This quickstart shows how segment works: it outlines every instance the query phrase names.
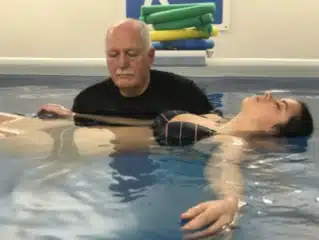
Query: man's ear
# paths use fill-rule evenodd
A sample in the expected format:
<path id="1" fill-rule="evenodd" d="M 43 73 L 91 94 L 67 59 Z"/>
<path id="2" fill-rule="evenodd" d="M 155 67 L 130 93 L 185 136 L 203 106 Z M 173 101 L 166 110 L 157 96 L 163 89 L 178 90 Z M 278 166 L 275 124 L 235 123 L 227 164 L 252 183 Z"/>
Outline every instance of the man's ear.
<path id="1" fill-rule="evenodd" d="M 150 64 L 153 64 L 155 60 L 155 49 L 154 48 L 150 48 L 148 52 L 148 56 L 150 60 Z"/>

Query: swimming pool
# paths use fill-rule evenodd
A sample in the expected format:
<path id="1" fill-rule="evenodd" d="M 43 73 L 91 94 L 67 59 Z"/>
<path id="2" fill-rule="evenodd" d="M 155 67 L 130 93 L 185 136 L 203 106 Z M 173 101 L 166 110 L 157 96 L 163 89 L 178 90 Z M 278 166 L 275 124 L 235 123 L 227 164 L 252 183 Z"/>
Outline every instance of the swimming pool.
<path id="1" fill-rule="evenodd" d="M 200 201 L 211 200 L 214 196 L 203 177 L 203 170 L 209 154 L 215 150 L 209 146 L 193 148 L 177 149 L 167 148 L 163 149 L 153 148 L 150 153 L 144 152 L 119 153 L 111 156 L 86 156 L 67 149 L 53 156 L 50 152 L 32 155 L 12 155 L 1 149 L 0 224 L 1 235 L 8 239 L 150 239 L 154 240 L 169 239 L 181 239 L 179 228 L 179 214 Z M 233 232 L 233 239 L 255 240 L 260 239 L 316 239 L 319 234 L 319 192 L 318 188 L 319 176 L 318 149 L 319 135 L 317 130 L 306 148 L 292 149 L 282 152 L 276 150 L 252 154 L 254 160 L 243 164 L 242 169 L 245 179 L 246 202 L 245 213 L 240 220 L 240 227 Z M 237 112 L 242 97 L 270 89 L 282 96 L 293 96 L 306 101 L 312 110 L 316 123 L 319 118 L 319 78 L 235 77 L 193 77 L 211 98 L 215 100 L 226 113 L 231 114 Z M 98 75 L 93 77 L 17 75 L 2 75 L 0 79 L 0 111 L 7 112 L 32 113 L 43 103 L 52 102 L 70 107 L 74 96 L 83 88 L 102 79 Z M 216 93 L 222 94 L 221 102 L 217 97 Z"/>

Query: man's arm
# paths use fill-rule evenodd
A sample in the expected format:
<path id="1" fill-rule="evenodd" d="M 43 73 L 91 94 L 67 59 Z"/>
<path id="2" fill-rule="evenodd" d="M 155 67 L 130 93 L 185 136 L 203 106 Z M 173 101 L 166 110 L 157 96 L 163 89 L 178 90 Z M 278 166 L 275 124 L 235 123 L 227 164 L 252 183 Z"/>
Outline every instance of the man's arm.
<path id="1" fill-rule="evenodd" d="M 85 108 L 86 110 L 85 104 L 81 103 L 80 99 L 80 94 L 74 98 L 73 104 L 71 110 L 73 115 L 76 113 L 86 113 Z M 79 117 L 75 117 L 75 115 L 73 118 L 75 126 L 83 126 L 88 125 L 89 122 L 91 122 L 91 120 L 84 119 Z"/>
<path id="2" fill-rule="evenodd" d="M 190 105 L 193 109 L 191 110 L 196 114 L 207 114 L 212 112 L 215 108 L 215 106 L 210 101 L 208 97 L 204 91 L 194 82 L 192 81 L 189 87 L 188 91 L 189 92 L 184 94 L 188 94 L 188 97 L 190 101 L 191 99 Z"/>
<path id="3" fill-rule="evenodd" d="M 84 92 L 79 93 L 74 99 L 73 104 L 71 109 L 71 113 L 73 117 L 74 124 L 77 126 L 87 126 L 104 125 L 103 120 L 99 120 L 95 118 L 95 114 L 91 112 L 93 108 L 94 110 L 94 106 L 90 106 L 89 104 L 90 98 L 86 97 Z"/>
<path id="4" fill-rule="evenodd" d="M 199 115 L 211 113 L 215 108 L 203 90 L 192 80 L 183 76 L 177 75 L 175 77 L 175 82 L 178 83 L 174 85 L 175 91 L 174 89 L 174 93 L 177 93 L 177 101 L 179 101 L 180 108 L 182 108 L 187 111 L 191 113 Z"/>
<path id="5" fill-rule="evenodd" d="M 83 105 L 79 100 L 79 95 L 77 95 L 74 100 L 73 103 L 73 105 L 71 109 L 69 109 L 61 105 L 51 103 L 43 105 L 38 111 L 37 114 L 37 116 L 44 119 L 48 118 L 61 119 L 72 118 L 75 112 L 79 112 L 82 108 L 82 112 L 84 107 Z"/>

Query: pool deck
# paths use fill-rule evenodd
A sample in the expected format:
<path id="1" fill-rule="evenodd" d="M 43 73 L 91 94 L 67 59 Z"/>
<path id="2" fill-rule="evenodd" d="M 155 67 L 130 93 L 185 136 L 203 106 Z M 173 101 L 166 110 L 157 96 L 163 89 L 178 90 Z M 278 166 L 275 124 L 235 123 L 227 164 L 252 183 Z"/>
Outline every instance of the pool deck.
<path id="1" fill-rule="evenodd" d="M 200 51 L 176 51 L 173 53 L 170 51 L 156 51 L 157 56 L 153 68 L 173 72 L 190 77 L 235 76 L 292 77 L 300 77 L 319 78 L 319 59 L 306 59 L 300 58 L 290 59 L 268 58 L 216 58 L 213 56 L 207 56 L 206 52 Z M 37 58 L 15 57 L 0 57 L 0 74 L 19 75 L 61 75 L 84 76 L 108 76 L 108 72 L 104 58 Z"/>

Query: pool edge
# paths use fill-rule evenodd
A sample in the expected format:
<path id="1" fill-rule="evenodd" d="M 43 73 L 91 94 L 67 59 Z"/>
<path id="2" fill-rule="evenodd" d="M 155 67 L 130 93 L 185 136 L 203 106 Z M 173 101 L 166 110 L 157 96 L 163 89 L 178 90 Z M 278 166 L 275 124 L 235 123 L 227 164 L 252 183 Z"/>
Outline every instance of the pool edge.
<path id="1" fill-rule="evenodd" d="M 179 65 L 166 66 L 154 65 L 154 69 L 170 71 L 190 77 L 203 77 L 226 76 L 253 76 L 286 77 L 314 77 L 319 78 L 319 59 L 304 59 L 300 58 L 290 59 L 260 58 L 211 58 L 206 60 L 206 66 L 177 66 Z M 13 57 L 0 57 L 0 74 L 17 75 L 44 75 L 89 76 L 108 76 L 108 71 L 106 66 L 106 62 L 104 58 L 35 58 Z"/>

